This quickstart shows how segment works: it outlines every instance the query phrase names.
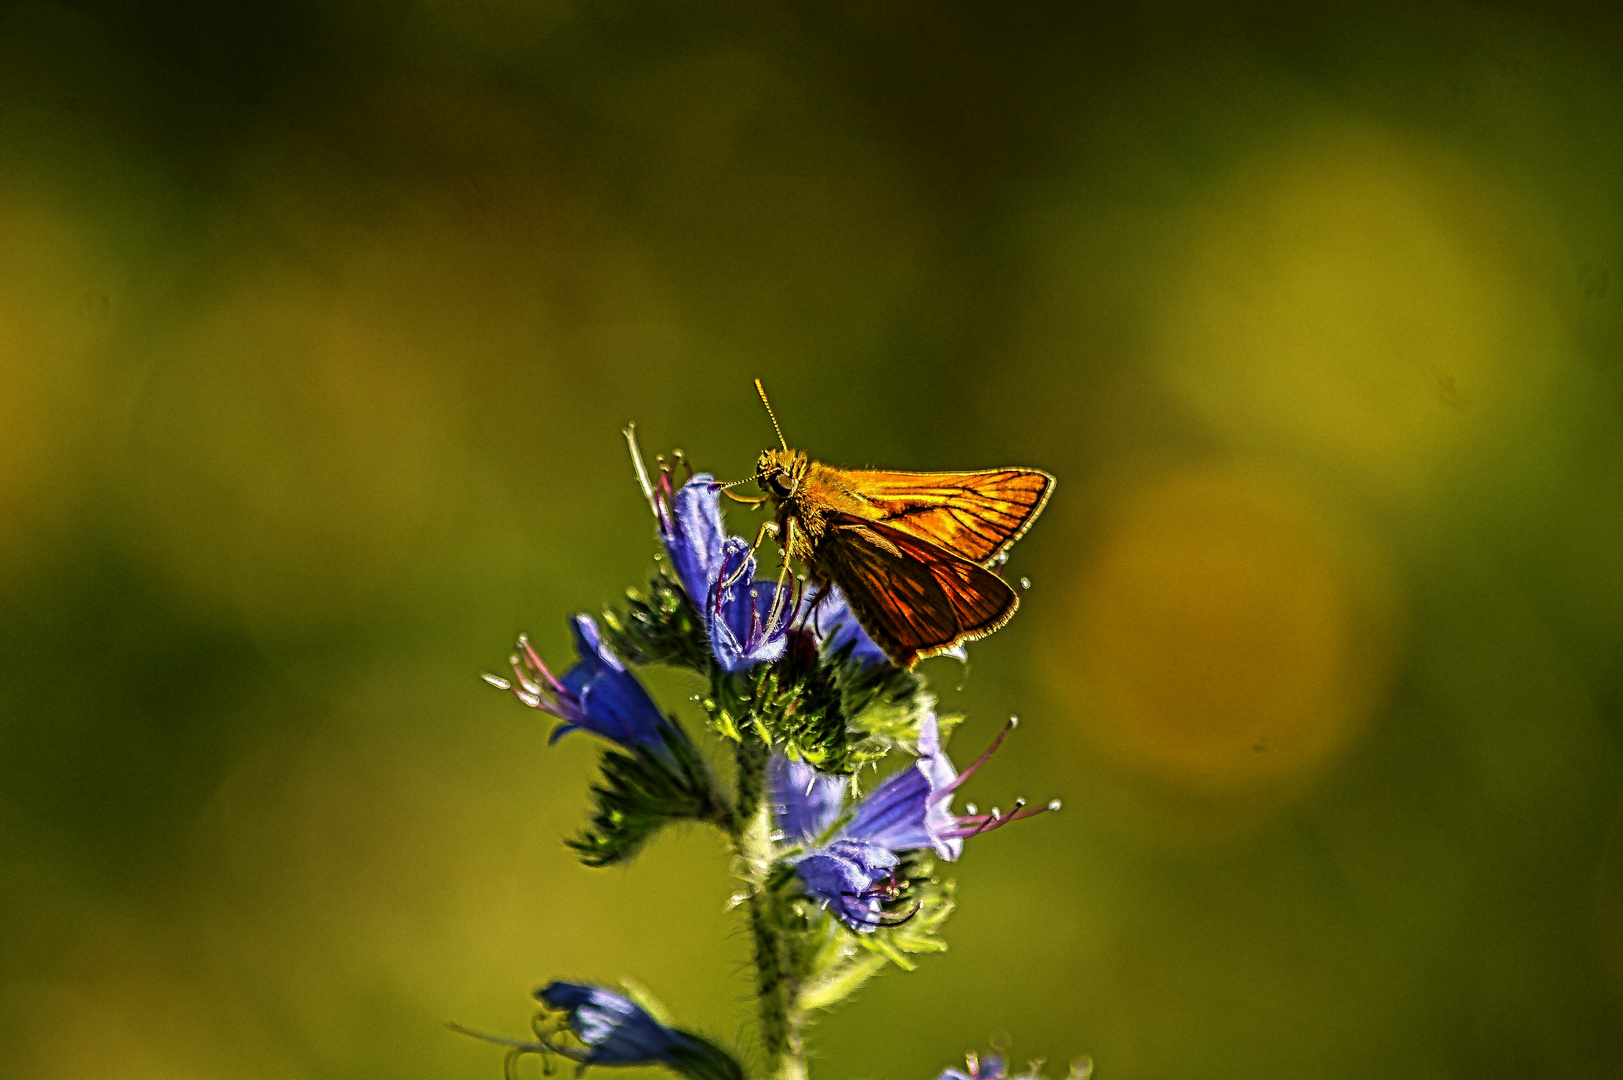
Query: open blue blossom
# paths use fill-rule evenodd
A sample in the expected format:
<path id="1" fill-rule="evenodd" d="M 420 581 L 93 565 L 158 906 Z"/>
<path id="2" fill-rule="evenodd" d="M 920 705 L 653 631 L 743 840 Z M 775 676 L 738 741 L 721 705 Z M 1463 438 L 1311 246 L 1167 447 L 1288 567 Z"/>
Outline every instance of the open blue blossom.
<path id="1" fill-rule="evenodd" d="M 941 746 L 937 721 L 933 713 L 921 724 L 918 745 L 919 756 L 913 767 L 890 777 L 862 802 L 843 834 L 900 851 L 930 848 L 949 862 L 960 857 L 964 840 L 1016 821 L 1060 808 L 1057 799 L 1040 808 L 1025 809 L 1025 800 L 1017 799 L 1010 814 L 1004 816 L 995 806 L 989 814 L 979 814 L 971 804 L 968 815 L 955 815 L 951 809 L 952 794 L 990 759 L 1019 721 L 1012 717 L 984 753 L 962 773 L 957 771 Z"/>
<path id="2" fill-rule="evenodd" d="M 960 856 L 964 840 L 1020 819 L 1060 808 L 1058 800 L 1038 809 L 1026 810 L 1024 800 L 1017 800 L 1012 812 L 1005 816 L 996 808 L 984 816 L 971 807 L 968 815 L 955 815 L 950 808 L 953 792 L 988 761 L 1017 722 L 1013 718 L 984 753 L 966 770 L 959 774 L 941 746 L 937 721 L 932 713 L 921 726 L 918 743 L 919 757 L 913 766 L 887 779 L 859 804 L 853 816 L 834 841 L 799 860 L 795 865 L 807 894 L 827 906 L 855 930 L 864 933 L 887 923 L 878 913 L 883 902 L 896 898 L 896 884 L 892 873 L 898 853 L 929 849 L 950 862 Z"/>
<path id="3" fill-rule="evenodd" d="M 562 1015 L 549 1020 L 538 1020 L 535 1029 L 537 1041 L 516 1040 L 479 1032 L 454 1024 L 452 1029 L 512 1048 L 509 1060 L 509 1076 L 514 1058 L 526 1054 L 556 1054 L 583 1065 L 618 1066 L 663 1065 L 696 1080 L 744 1080 L 741 1068 L 731 1056 L 702 1037 L 664 1025 L 627 997 L 601 987 L 555 981 L 534 993 L 547 1009 Z M 584 1050 L 554 1041 L 564 1032 L 584 1046 Z"/>
<path id="4" fill-rule="evenodd" d="M 814 841 L 835 822 L 843 808 L 847 781 L 845 777 L 821 773 L 805 761 L 793 761 L 781 754 L 774 754 L 768 766 L 768 782 L 778 830 L 786 841 L 793 843 Z"/>
<path id="5" fill-rule="evenodd" d="M 718 575 L 706 612 L 706 626 L 714 653 L 724 668 L 732 673 L 747 670 L 760 663 L 777 661 L 783 654 L 787 646 L 791 612 L 779 609 L 776 604 L 778 590 L 774 583 L 753 581 L 757 563 L 747 542 L 737 537 L 730 537 L 724 542 Z"/>
<path id="6" fill-rule="evenodd" d="M 684 591 L 701 612 L 715 658 L 728 672 L 740 672 L 780 658 L 786 649 L 791 612 L 781 609 L 775 584 L 755 581 L 756 561 L 747 542 L 727 535 L 721 518 L 720 495 L 711 476 L 698 473 L 679 489 L 672 491 L 668 474 L 662 474 L 651 495 L 660 535 Z"/>
<path id="7" fill-rule="evenodd" d="M 565 721 L 552 730 L 550 744 L 572 731 L 584 729 L 628 748 L 641 748 L 664 754 L 663 733 L 669 724 L 641 684 L 602 640 L 597 626 L 589 616 L 577 615 L 570 620 L 579 661 L 559 679 L 553 675 L 524 636 L 518 639 L 518 652 L 510 660 L 517 682 L 486 673 L 484 680 L 500 689 L 511 691 L 522 703 Z"/>

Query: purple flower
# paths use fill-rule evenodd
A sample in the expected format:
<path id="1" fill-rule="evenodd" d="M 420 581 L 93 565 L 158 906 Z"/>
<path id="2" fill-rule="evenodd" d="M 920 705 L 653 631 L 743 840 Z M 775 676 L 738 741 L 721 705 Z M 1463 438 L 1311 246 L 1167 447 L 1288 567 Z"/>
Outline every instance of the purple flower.
<path id="1" fill-rule="evenodd" d="M 706 610 L 706 626 L 715 656 L 728 672 L 746 671 L 760 663 L 777 661 L 787 648 L 790 612 L 776 609 L 775 602 L 778 591 L 774 583 L 753 581 L 757 563 L 747 542 L 731 536 L 724 541 L 718 574 Z"/>
<path id="2" fill-rule="evenodd" d="M 821 773 L 807 762 L 793 761 L 781 754 L 773 754 L 768 767 L 768 782 L 779 832 L 790 842 L 814 842 L 839 816 L 843 807 L 847 781 L 845 777 Z"/>
<path id="3" fill-rule="evenodd" d="M 645 689 L 601 639 L 598 629 L 590 616 L 578 615 L 570 620 L 579 661 L 559 680 L 553 675 L 523 635 L 518 640 L 519 653 L 510 658 L 517 683 L 487 673 L 484 680 L 500 689 L 509 690 L 524 704 L 564 720 L 552 732 L 548 743 L 554 743 L 571 731 L 584 729 L 629 749 L 644 748 L 665 755 L 664 734 L 669 725 Z"/>
<path id="4" fill-rule="evenodd" d="M 711 476 L 694 476 L 679 489 L 673 489 L 669 474 L 662 472 L 652 497 L 659 533 L 683 588 L 696 605 L 700 607 L 718 578 L 724 543 L 728 538 L 721 516 L 719 491 L 712 490 Z"/>
<path id="5" fill-rule="evenodd" d="M 849 835 L 899 851 L 930 848 L 947 861 L 956 860 L 962 849 L 962 836 L 969 834 L 950 810 L 950 793 L 994 752 L 1008 729 L 999 735 L 985 755 L 960 777 L 941 746 L 936 718 L 932 713 L 921 724 L 918 742 L 919 757 L 913 766 L 888 778 L 863 801 L 845 831 Z"/>
<path id="6" fill-rule="evenodd" d="M 641 1007 L 620 994 L 594 986 L 555 981 L 534 993 L 547 1009 L 563 1014 L 549 1022 L 538 1021 L 535 1030 L 537 1041 L 516 1040 L 482 1033 L 454 1024 L 452 1029 L 512 1048 L 509 1056 L 508 1075 L 512 1075 L 516 1058 L 525 1054 L 556 1054 L 583 1065 L 626 1066 L 664 1065 L 694 1080 L 744 1080 L 742 1070 L 729 1054 L 701 1037 L 662 1024 Z M 586 1048 L 581 1050 L 552 1041 L 559 1033 L 567 1033 Z"/>
<path id="7" fill-rule="evenodd" d="M 659 1063 L 667 1057 L 679 1034 L 663 1026 L 642 1008 L 623 996 L 599 987 L 555 981 L 534 993 L 548 1008 L 566 1013 L 567 1030 L 589 1048 L 584 1054 L 560 1049 L 555 1051 L 584 1064 L 609 1065 L 642 1065 Z"/>
<path id="8" fill-rule="evenodd" d="M 807 895 L 831 910 L 854 931 L 868 933 L 879 927 L 906 922 L 912 913 L 899 916 L 887 914 L 883 905 L 899 898 L 903 889 L 894 872 L 900 861 L 897 855 L 883 846 L 858 840 L 838 839 L 799 860 L 794 866 Z"/>
<path id="9" fill-rule="evenodd" d="M 777 609 L 778 591 L 772 582 L 755 582 L 756 562 L 746 541 L 727 535 L 721 518 L 719 490 L 709 474 L 697 474 L 673 493 L 668 474 L 662 474 L 652 496 L 660 535 L 684 591 L 700 611 L 716 660 L 729 672 L 746 671 L 760 663 L 777 661 L 785 652 L 791 612 Z"/>
<path id="10" fill-rule="evenodd" d="M 990 759 L 1017 721 L 1013 717 L 985 752 L 966 770 L 959 774 L 940 745 L 937 721 L 932 713 L 921 725 L 918 743 L 919 758 L 913 766 L 887 779 L 859 804 L 853 817 L 834 841 L 794 864 L 808 895 L 826 904 L 856 931 L 866 932 L 886 923 L 878 914 L 881 900 L 895 899 L 897 889 L 893 875 L 897 853 L 927 849 L 952 862 L 960 856 L 964 840 L 1017 820 L 1060 808 L 1057 800 L 1042 808 L 1026 810 L 1024 800 L 1017 800 L 1012 812 L 1005 817 L 995 807 L 990 814 L 952 814 L 951 794 Z"/>
<path id="11" fill-rule="evenodd" d="M 565 1022 L 570 1033 L 588 1048 L 584 1054 L 553 1046 L 547 1048 L 584 1065 L 629 1066 L 660 1064 L 696 1080 L 744 1080 L 741 1068 L 725 1051 L 699 1036 L 663 1025 L 641 1007 L 624 996 L 599 987 L 555 981 L 534 994 L 546 1007 L 566 1013 Z"/>

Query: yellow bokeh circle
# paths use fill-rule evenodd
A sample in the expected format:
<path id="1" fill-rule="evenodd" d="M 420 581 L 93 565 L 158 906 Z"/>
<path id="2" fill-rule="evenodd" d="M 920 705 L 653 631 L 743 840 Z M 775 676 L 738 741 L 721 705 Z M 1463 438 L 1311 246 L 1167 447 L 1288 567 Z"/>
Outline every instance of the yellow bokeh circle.
<path id="1" fill-rule="evenodd" d="M 1149 358 L 1175 396 L 1230 445 L 1267 456 L 1287 456 L 1377 495 L 1427 496 L 1496 446 L 1538 406 L 1561 367 L 1566 347 L 1550 300 L 1553 257 L 1532 226 L 1538 208 L 1492 183 L 1437 144 L 1395 132 L 1350 125 L 1296 133 L 1244 163 L 1191 207 L 1154 316 Z"/>
<path id="2" fill-rule="evenodd" d="M 1101 546 L 1079 569 L 1068 650 L 1075 659 L 1065 675 L 1093 740 L 1120 764 L 1183 789 L 1214 794 L 1282 784 L 1295 788 L 1333 761 L 1362 729 L 1385 678 L 1389 630 L 1378 580 L 1369 557 L 1323 524 L 1288 484 L 1257 469 L 1202 466 L 1139 484 L 1109 516 Z"/>

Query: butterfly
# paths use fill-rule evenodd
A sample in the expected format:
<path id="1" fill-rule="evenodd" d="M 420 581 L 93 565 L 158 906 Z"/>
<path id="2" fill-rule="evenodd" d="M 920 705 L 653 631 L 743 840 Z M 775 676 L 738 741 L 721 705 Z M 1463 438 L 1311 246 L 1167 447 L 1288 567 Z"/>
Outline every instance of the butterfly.
<path id="1" fill-rule="evenodd" d="M 750 504 L 775 503 L 775 519 L 764 524 L 761 533 L 775 535 L 785 555 L 784 579 L 791 558 L 807 566 L 811 583 L 824 589 L 814 598 L 813 611 L 831 583 L 843 592 L 857 621 L 894 664 L 904 668 L 996 631 L 1008 622 L 1019 605 L 1019 595 L 991 569 L 1030 527 L 1048 501 L 1057 480 L 1036 468 L 1008 468 L 971 472 L 910 472 L 842 469 L 811 460 L 806 453 L 788 448 L 760 380 L 754 381 L 783 447 L 763 450 L 753 479 L 766 494 L 759 498 L 730 497 Z"/>

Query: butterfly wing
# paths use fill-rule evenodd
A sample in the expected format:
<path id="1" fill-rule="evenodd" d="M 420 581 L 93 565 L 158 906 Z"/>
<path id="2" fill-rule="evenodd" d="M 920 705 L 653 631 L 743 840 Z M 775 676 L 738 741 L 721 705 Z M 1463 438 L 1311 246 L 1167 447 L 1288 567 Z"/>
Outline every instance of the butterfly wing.
<path id="1" fill-rule="evenodd" d="M 1007 468 L 986 471 L 929 473 L 841 470 L 841 478 L 865 504 L 864 517 L 987 567 L 1030 527 L 1050 497 L 1056 478 L 1037 469 Z"/>
<path id="2" fill-rule="evenodd" d="M 1009 620 L 1018 606 L 1018 595 L 1004 582 L 982 566 L 888 524 L 840 516 L 819 543 L 813 571 L 836 582 L 844 592 L 852 610 L 867 633 L 899 667 L 910 667 L 919 659 L 938 654 L 995 631 Z"/>

